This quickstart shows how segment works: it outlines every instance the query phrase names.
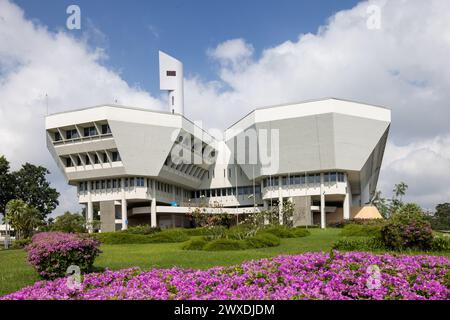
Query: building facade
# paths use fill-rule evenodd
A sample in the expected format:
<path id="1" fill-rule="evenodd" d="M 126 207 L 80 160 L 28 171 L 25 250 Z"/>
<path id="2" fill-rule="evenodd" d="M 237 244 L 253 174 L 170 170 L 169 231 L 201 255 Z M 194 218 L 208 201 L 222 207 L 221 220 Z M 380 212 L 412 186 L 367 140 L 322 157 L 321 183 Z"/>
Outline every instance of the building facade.
<path id="1" fill-rule="evenodd" d="M 225 130 L 222 140 L 215 138 L 184 116 L 182 65 L 180 61 L 160 52 L 160 75 L 161 89 L 168 91 L 169 110 L 164 112 L 114 105 L 103 105 L 50 115 L 46 119 L 47 147 L 69 183 L 77 187 L 79 202 L 86 206 L 87 218 L 90 222 L 99 216 L 102 232 L 126 229 L 128 225 L 148 224 L 163 227 L 186 227 L 192 224 L 188 214 L 198 207 L 210 214 L 227 213 L 238 216 L 277 206 L 280 211 L 287 200 L 294 204 L 293 225 L 325 224 L 354 217 L 370 200 L 375 191 L 391 120 L 390 109 L 332 98 L 256 109 Z"/>

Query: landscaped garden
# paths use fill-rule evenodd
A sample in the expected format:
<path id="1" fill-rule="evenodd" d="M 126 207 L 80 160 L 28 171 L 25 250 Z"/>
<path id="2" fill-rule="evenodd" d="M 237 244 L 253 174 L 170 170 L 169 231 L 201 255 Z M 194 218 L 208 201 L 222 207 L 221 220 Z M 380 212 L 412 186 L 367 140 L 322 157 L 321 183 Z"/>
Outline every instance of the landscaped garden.
<path id="1" fill-rule="evenodd" d="M 387 219 L 371 220 L 347 220 L 323 229 L 292 226 L 293 205 L 283 205 L 281 226 L 278 208 L 248 215 L 236 226 L 233 214 L 206 214 L 200 210 L 194 211 L 193 218 L 198 227 L 189 229 L 161 229 L 143 225 L 116 232 L 87 234 L 86 220 L 82 215 L 66 213 L 44 223 L 37 208 L 22 200 L 12 200 L 7 203 L 7 217 L 17 234 L 13 249 L 0 250 L 0 299 L 441 299 L 450 299 L 450 236 L 437 230 L 449 229 L 450 204 L 440 205 L 435 216 L 431 219 L 416 204 L 404 204 L 394 198 L 389 202 L 379 202 L 378 206 Z"/>

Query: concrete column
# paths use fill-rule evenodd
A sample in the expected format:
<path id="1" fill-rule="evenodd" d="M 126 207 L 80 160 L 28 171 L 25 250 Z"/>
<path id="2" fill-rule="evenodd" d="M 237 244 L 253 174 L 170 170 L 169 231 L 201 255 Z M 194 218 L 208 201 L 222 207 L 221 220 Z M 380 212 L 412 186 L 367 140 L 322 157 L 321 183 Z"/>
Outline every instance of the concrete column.
<path id="1" fill-rule="evenodd" d="M 325 197 L 324 180 L 324 176 L 322 172 L 320 175 L 321 182 L 320 187 L 320 202 L 321 220 L 321 228 L 325 230 L 326 224 L 325 203 Z"/>
<path id="2" fill-rule="evenodd" d="M 127 228 L 128 223 L 127 214 L 127 201 L 125 197 L 125 191 L 124 182 L 124 178 L 122 178 L 121 181 L 121 205 L 121 214 L 122 226 L 122 230 L 126 230 Z"/>
<path id="3" fill-rule="evenodd" d="M 343 204 L 343 219 L 347 220 L 350 219 L 350 200 L 351 196 L 350 191 L 350 187 L 348 181 L 346 173 L 344 176 L 345 177 L 346 187 L 346 192 Z"/>
<path id="4" fill-rule="evenodd" d="M 152 180 L 152 191 L 153 191 L 151 203 L 151 227 L 157 227 L 156 207 L 156 187 L 155 180 Z"/>
<path id="5" fill-rule="evenodd" d="M 87 213 L 87 217 L 88 231 L 89 233 L 93 233 L 93 224 L 92 226 L 93 220 L 93 205 L 91 191 L 91 183 L 89 180 L 88 185 L 88 194 Z"/>
<path id="6" fill-rule="evenodd" d="M 282 176 L 278 177 L 279 189 L 279 203 L 278 207 L 279 211 L 279 224 L 282 225 L 283 225 L 283 205 L 282 188 Z"/>

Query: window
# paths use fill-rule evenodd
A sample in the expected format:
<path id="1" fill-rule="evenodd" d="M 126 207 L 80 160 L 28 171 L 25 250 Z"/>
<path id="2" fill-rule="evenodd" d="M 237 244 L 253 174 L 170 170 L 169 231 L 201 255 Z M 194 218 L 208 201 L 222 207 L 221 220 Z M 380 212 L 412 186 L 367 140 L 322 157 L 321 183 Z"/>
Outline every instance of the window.
<path id="1" fill-rule="evenodd" d="M 79 156 L 77 156 L 77 166 L 81 166 L 82 164 L 81 157 Z"/>
<path id="2" fill-rule="evenodd" d="M 129 182 L 128 178 L 125 178 L 124 181 L 124 187 L 127 188 L 128 188 L 129 184 Z"/>
<path id="3" fill-rule="evenodd" d="M 136 178 L 136 186 L 143 187 L 144 187 L 144 181 L 145 181 L 143 177 L 140 177 Z"/>
<path id="4" fill-rule="evenodd" d="M 344 182 L 345 180 L 344 173 L 340 172 L 338 174 L 338 181 L 340 182 Z"/>
<path id="5" fill-rule="evenodd" d="M 73 166 L 72 159 L 70 158 L 66 158 L 66 167 L 72 167 Z"/>
<path id="6" fill-rule="evenodd" d="M 166 71 L 166 76 L 176 76 L 176 71 L 168 71 L 170 70 Z"/>
<path id="7" fill-rule="evenodd" d="M 106 181 L 104 180 L 102 180 L 101 183 L 101 189 L 105 189 L 106 185 Z"/>
<path id="8" fill-rule="evenodd" d="M 90 163 L 90 159 L 88 155 L 85 156 L 85 161 L 86 165 L 89 165 Z"/>
<path id="9" fill-rule="evenodd" d="M 117 188 L 117 181 L 118 180 L 114 179 L 112 181 L 112 186 L 113 188 Z"/>
<path id="10" fill-rule="evenodd" d="M 111 132 L 110 128 L 108 124 L 103 124 L 101 127 L 102 132 L 103 136 L 105 134 L 110 134 Z"/>
<path id="11" fill-rule="evenodd" d="M 257 195 L 261 194 L 261 186 L 255 186 L 255 192 Z"/>
<path id="12" fill-rule="evenodd" d="M 172 96 L 171 99 L 172 107 L 174 104 L 174 96 Z"/>
<path id="13" fill-rule="evenodd" d="M 285 185 L 289 185 L 288 177 L 284 176 L 282 178 L 282 184 Z"/>
<path id="14" fill-rule="evenodd" d="M 274 186 L 278 186 L 279 184 L 279 178 L 277 177 L 273 177 L 272 181 L 272 185 Z"/>
<path id="15" fill-rule="evenodd" d="M 110 189 L 111 187 L 111 180 L 107 180 L 107 188 Z"/>
<path id="16" fill-rule="evenodd" d="M 336 182 L 337 180 L 337 173 L 335 172 L 331 173 L 330 174 L 330 182 Z"/>
<path id="17" fill-rule="evenodd" d="M 62 139 L 61 134 L 59 132 L 55 132 L 54 135 L 54 140 L 57 141 L 61 141 Z"/>
<path id="18" fill-rule="evenodd" d="M 70 129 L 66 131 L 66 139 L 74 139 L 79 138 L 79 135 L 77 130 L 75 129 Z"/>
<path id="19" fill-rule="evenodd" d="M 108 153 L 103 153 L 103 161 L 104 163 L 108 163 L 109 161 L 107 154 Z"/>
<path id="20" fill-rule="evenodd" d="M 98 181 L 95 181 L 95 185 L 97 190 L 101 189 L 100 188 L 100 181 L 96 180 Z"/>
<path id="21" fill-rule="evenodd" d="M 94 162 L 95 164 L 99 164 L 99 158 L 97 154 L 95 154 L 94 157 Z"/>
<path id="22" fill-rule="evenodd" d="M 112 154 L 112 161 L 114 162 L 121 161 L 120 155 L 117 151 L 113 151 Z"/>
<path id="23" fill-rule="evenodd" d="M 326 173 L 322 176 L 324 176 L 324 183 L 326 183 L 330 181 L 329 178 L 330 174 L 329 176 L 329 173 Z"/>
<path id="24" fill-rule="evenodd" d="M 307 183 L 310 184 L 314 184 L 315 182 L 315 175 L 313 174 L 309 174 L 307 177 Z"/>
<path id="25" fill-rule="evenodd" d="M 84 191 L 84 183 L 82 182 L 80 183 L 79 184 L 79 191 Z"/>
<path id="26" fill-rule="evenodd" d="M 232 172 L 230 168 L 228 170 L 228 175 L 231 179 L 232 175 Z"/>
<path id="27" fill-rule="evenodd" d="M 86 137 L 90 136 L 94 136 L 97 135 L 97 131 L 95 127 L 93 126 L 94 127 L 90 127 L 84 128 L 84 136 Z"/>
<path id="28" fill-rule="evenodd" d="M 134 187 L 134 178 L 130 178 L 129 181 L 129 185 L 130 187 Z"/>

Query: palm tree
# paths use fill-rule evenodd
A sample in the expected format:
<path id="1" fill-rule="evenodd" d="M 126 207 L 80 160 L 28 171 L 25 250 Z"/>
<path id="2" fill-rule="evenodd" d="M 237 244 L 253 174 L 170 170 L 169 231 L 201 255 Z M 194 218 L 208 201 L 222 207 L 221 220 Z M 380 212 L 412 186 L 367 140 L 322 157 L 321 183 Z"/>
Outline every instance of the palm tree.
<path id="1" fill-rule="evenodd" d="M 35 208 L 26 204 L 26 203 L 21 200 L 10 200 L 6 206 L 7 210 L 7 219 L 9 223 L 14 229 L 16 233 L 16 239 L 20 239 L 30 237 L 33 233 L 36 228 L 42 223 L 41 219 L 41 215 L 39 211 Z"/>

